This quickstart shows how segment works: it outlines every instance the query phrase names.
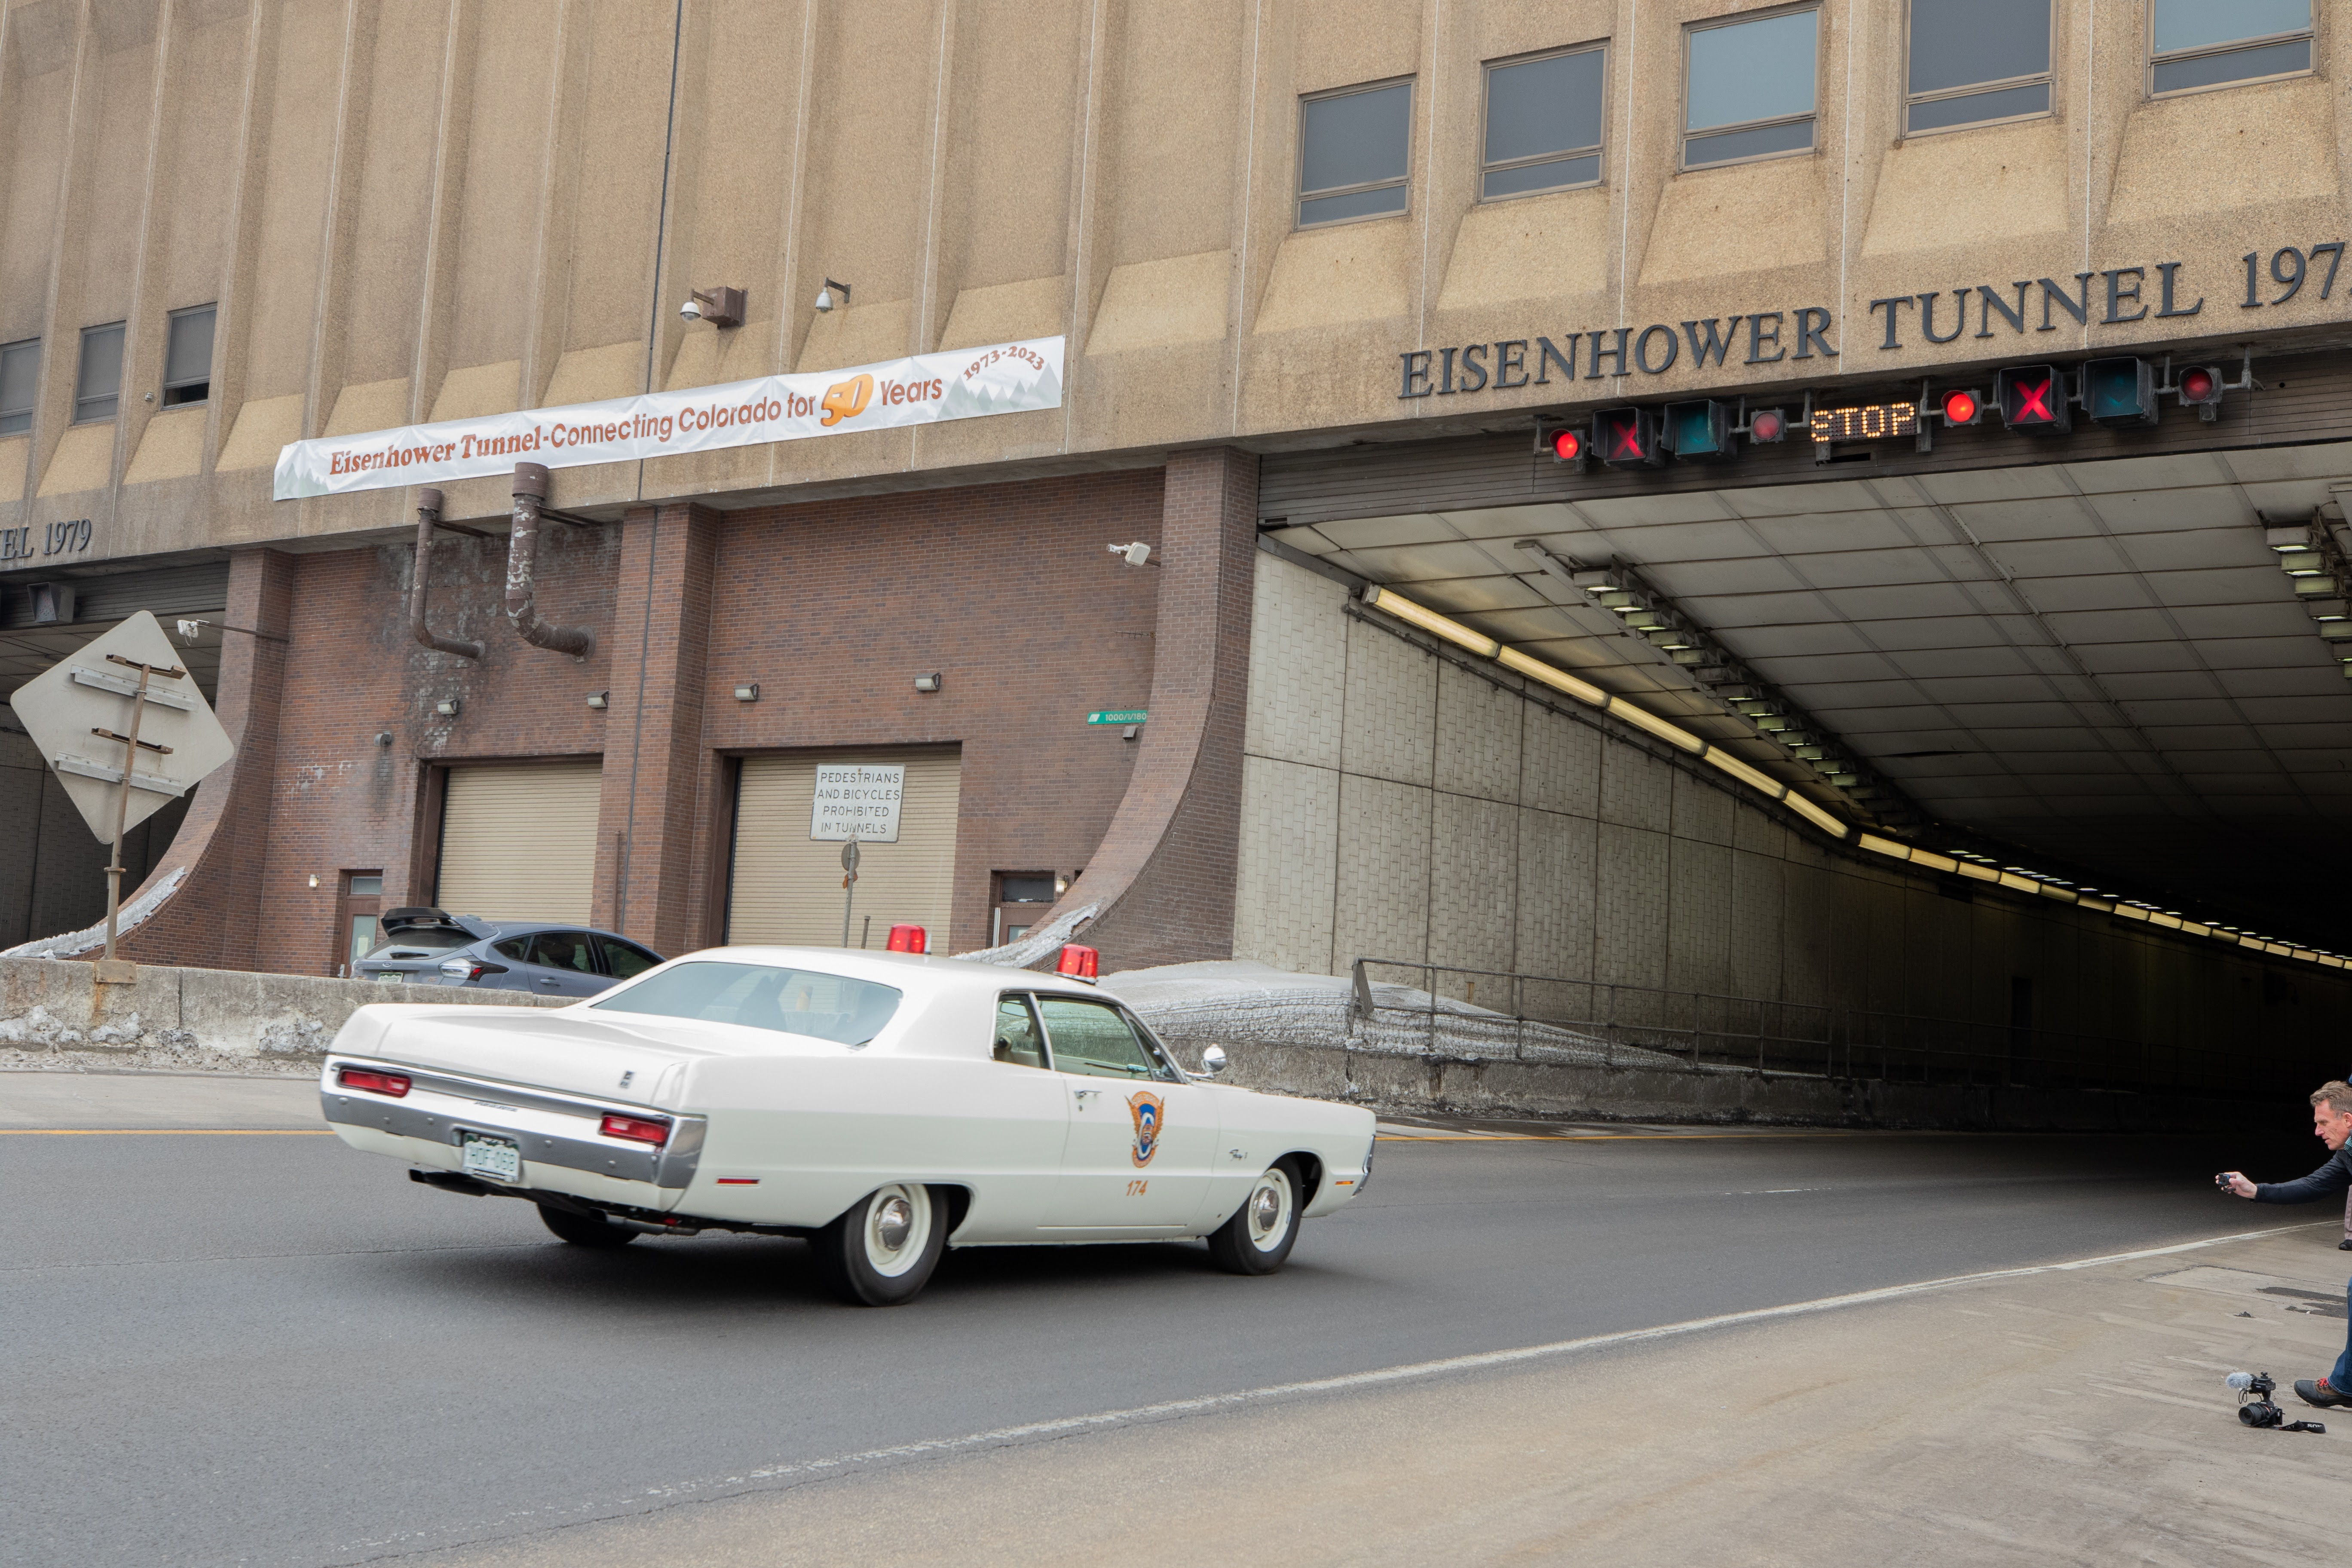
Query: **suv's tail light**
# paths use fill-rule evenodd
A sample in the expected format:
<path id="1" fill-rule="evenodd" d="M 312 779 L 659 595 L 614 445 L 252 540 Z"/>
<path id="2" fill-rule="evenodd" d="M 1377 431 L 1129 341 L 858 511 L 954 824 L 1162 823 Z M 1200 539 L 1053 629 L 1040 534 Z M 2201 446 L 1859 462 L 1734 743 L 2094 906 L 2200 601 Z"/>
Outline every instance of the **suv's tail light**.
<path id="1" fill-rule="evenodd" d="M 407 1076 L 348 1067 L 339 1068 L 338 1082 L 341 1087 L 382 1094 L 395 1098 L 404 1097 L 409 1091 L 412 1080 Z"/>
<path id="2" fill-rule="evenodd" d="M 605 1136 L 658 1145 L 665 1144 L 672 1124 L 666 1119 L 644 1118 L 615 1114 L 607 1114 L 603 1117 L 600 1130 Z"/>
<path id="3" fill-rule="evenodd" d="M 448 959 L 439 965 L 440 973 L 452 981 L 461 983 L 470 982 L 487 972 L 488 966 L 478 960 L 468 956 Z"/>

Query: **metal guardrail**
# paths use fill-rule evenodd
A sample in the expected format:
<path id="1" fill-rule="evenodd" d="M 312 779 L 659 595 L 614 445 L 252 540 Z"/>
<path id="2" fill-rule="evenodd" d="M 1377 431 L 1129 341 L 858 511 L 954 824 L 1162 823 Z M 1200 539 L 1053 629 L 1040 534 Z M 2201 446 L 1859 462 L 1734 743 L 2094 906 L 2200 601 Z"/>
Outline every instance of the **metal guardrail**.
<path id="1" fill-rule="evenodd" d="M 2123 1092 L 2208 1092 L 2234 1098 L 2303 1086 L 2299 1062 L 2249 1062 L 2244 1053 L 2089 1033 L 1389 960 L 1355 959 L 1350 1023 L 1408 1027 L 1418 1019 L 1428 1053 L 1538 1061 L 1563 1049 L 1580 1057 L 1597 1050 L 1604 1066 L 1706 1072 L 1740 1071 L 1837 1080 Z M 1377 1001 L 1370 970 L 1410 972 L 1422 996 L 1410 1006 Z M 1448 1007 L 1450 1002 L 1485 1008 L 1484 1014 Z"/>

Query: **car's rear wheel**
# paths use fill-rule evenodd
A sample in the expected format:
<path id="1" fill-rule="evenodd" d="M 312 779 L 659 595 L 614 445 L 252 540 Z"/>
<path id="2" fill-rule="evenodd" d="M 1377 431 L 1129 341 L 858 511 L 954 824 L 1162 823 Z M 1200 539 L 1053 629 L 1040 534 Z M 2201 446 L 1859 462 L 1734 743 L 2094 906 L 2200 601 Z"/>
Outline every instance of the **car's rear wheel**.
<path id="1" fill-rule="evenodd" d="M 1253 1185 L 1248 1198 L 1222 1226 L 1207 1238 L 1212 1260 L 1221 1268 L 1239 1275 L 1265 1275 L 1277 1270 L 1288 1258 L 1297 1238 L 1304 1188 L 1296 1160 L 1286 1157 L 1266 1169 Z"/>
<path id="2" fill-rule="evenodd" d="M 912 1300 L 927 1284 L 943 1251 L 947 1227 L 945 1207 L 933 1189 L 918 1184 L 892 1184 L 867 1195 L 811 1238 L 818 1270 L 828 1289 L 851 1304 L 891 1307 Z"/>
<path id="3" fill-rule="evenodd" d="M 549 1230 L 566 1243 L 595 1248 L 618 1248 L 635 1240 L 640 1232 L 597 1217 L 593 1217 L 547 1205 L 539 1205 L 538 1213 Z"/>

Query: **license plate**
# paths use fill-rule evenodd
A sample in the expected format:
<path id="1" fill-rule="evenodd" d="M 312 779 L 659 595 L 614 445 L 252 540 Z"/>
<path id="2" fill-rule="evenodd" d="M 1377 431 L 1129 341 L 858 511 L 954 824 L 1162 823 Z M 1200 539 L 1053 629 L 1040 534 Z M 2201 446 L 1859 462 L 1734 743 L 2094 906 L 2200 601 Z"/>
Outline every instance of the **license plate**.
<path id="1" fill-rule="evenodd" d="M 399 984 L 406 981 L 408 976 L 400 972 L 379 972 L 375 976 L 376 981 L 381 984 Z"/>
<path id="2" fill-rule="evenodd" d="M 519 1144 L 510 1140 L 471 1133 L 461 1134 L 461 1158 L 463 1173 L 471 1176 L 481 1176 L 509 1183 L 520 1182 L 521 1163 Z"/>

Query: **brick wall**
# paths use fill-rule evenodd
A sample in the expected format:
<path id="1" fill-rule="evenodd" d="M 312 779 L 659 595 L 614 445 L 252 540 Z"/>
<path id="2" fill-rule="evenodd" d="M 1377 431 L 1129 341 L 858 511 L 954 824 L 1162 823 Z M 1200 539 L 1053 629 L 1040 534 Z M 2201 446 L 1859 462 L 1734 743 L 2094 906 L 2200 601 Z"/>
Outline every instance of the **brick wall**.
<path id="1" fill-rule="evenodd" d="M 1297 972 L 1342 973 L 1360 956 L 2008 1024 L 2011 976 L 2032 980 L 2037 1026 L 2200 1045 L 2326 1041 L 2352 984 L 2298 965 L 2290 971 L 2042 900 L 1983 892 L 1950 898 L 1930 875 L 1830 845 L 1759 798 L 1736 792 L 1601 720 L 1522 696 L 1345 611 L 1347 589 L 1298 565 L 1258 554 L 1233 953 Z"/>
<path id="2" fill-rule="evenodd" d="M 126 950 L 142 960 L 331 975 L 339 958 L 335 918 L 341 873 L 382 869 L 385 905 L 431 901 L 437 823 L 434 770 L 467 761 L 601 756 L 604 764 L 594 884 L 595 913 L 668 952 L 718 942 L 725 884 L 727 756 L 803 748 L 960 742 L 962 776 L 953 921 L 934 945 L 983 943 L 994 871 L 1085 868 L 1123 797 L 1138 746 L 1083 721 L 1090 710 L 1149 705 L 1160 574 L 1113 561 L 1106 542 L 1160 539 L 1161 473 L 1152 469 L 720 512 L 683 503 L 633 510 L 620 526 L 543 529 L 537 603 L 546 619 L 593 628 L 596 650 L 585 662 L 524 645 L 503 621 L 505 540 L 440 536 L 430 572 L 432 626 L 487 645 L 479 662 L 422 648 L 407 631 L 410 542 L 313 554 L 249 553 L 234 569 L 229 622 L 283 632 L 285 644 L 232 637 L 225 650 L 220 711 L 241 743 L 238 760 L 202 789 L 166 865 L 190 864 L 192 878 Z M 917 694 L 914 675 L 940 671 L 940 693 Z M 732 689 L 751 681 L 761 700 L 739 704 Z M 626 900 L 617 880 L 627 844 Z"/>

